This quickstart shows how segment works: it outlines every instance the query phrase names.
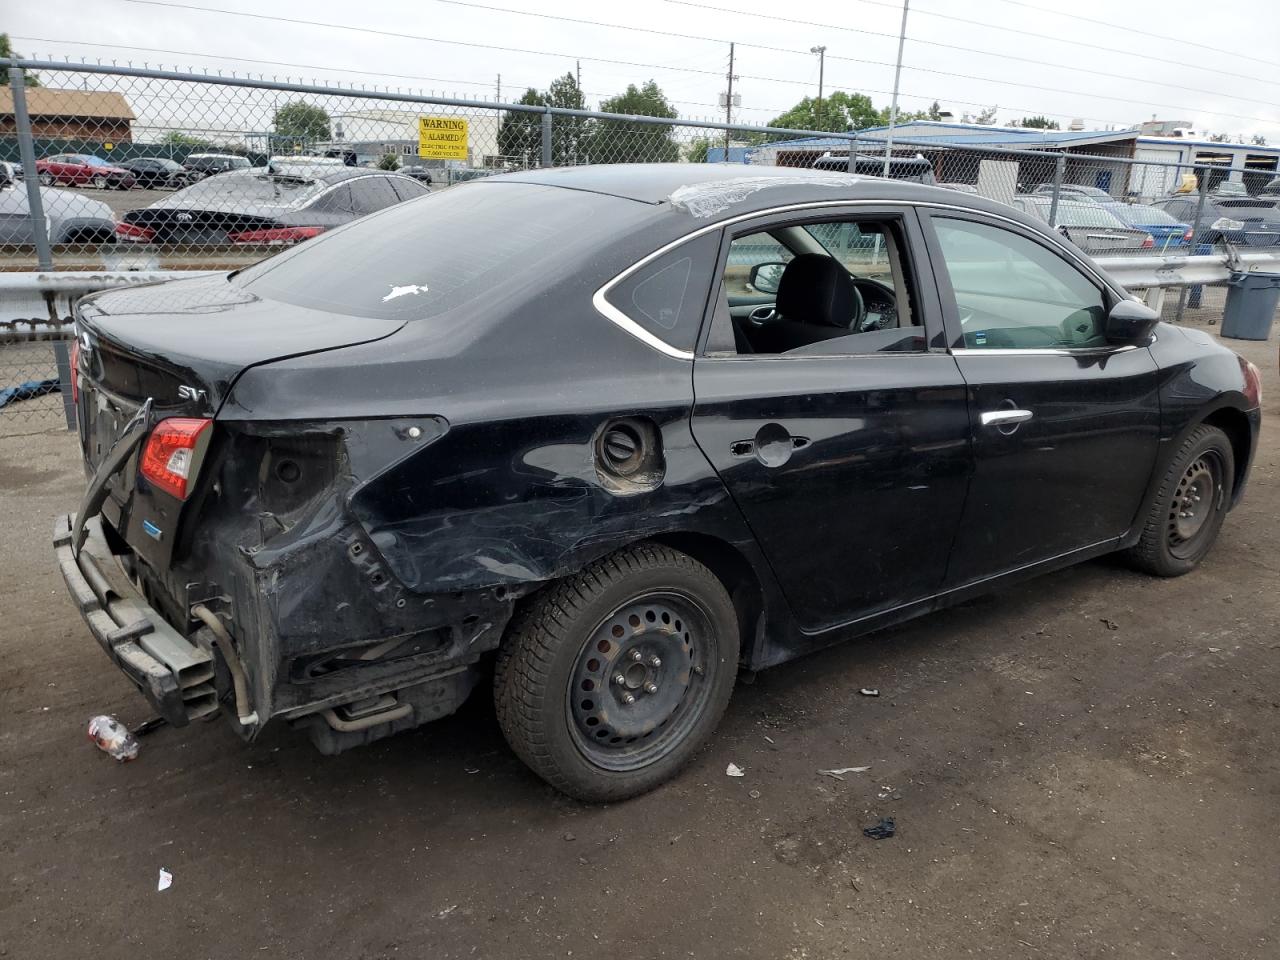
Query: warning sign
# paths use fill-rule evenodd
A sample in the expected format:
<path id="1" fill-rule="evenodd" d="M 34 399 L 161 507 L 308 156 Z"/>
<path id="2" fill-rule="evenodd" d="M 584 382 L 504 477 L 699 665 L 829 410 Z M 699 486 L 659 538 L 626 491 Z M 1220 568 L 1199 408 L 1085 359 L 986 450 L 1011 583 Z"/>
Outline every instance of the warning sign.
<path id="1" fill-rule="evenodd" d="M 466 160 L 468 156 L 468 120 L 461 118 L 431 117 L 420 117 L 418 154 L 419 158 L 446 160 Z"/>

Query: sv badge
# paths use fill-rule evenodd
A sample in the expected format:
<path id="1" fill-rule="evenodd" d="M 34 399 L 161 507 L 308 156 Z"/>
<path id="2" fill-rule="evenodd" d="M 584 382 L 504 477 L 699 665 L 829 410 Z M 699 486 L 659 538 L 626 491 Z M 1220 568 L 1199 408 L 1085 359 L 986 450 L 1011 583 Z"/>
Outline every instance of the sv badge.
<path id="1" fill-rule="evenodd" d="M 177 391 L 179 399 L 188 401 L 203 402 L 206 398 L 206 391 L 184 384 L 178 387 Z"/>

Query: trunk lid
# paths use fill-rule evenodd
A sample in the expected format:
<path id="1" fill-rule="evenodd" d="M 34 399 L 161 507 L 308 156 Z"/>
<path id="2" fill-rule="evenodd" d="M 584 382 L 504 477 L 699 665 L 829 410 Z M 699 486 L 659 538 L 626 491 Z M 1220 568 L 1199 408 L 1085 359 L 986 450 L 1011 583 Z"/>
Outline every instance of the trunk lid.
<path id="1" fill-rule="evenodd" d="M 224 274 L 194 277 L 96 294 L 81 301 L 77 309 L 83 381 L 137 405 L 150 396 L 159 416 L 213 416 L 240 372 L 251 366 L 285 358 L 359 344 L 389 336 L 401 327 L 404 321 L 343 315 L 263 299 L 237 286 Z"/>
<path id="2" fill-rule="evenodd" d="M 404 321 L 340 315 L 263 299 L 231 283 L 227 275 L 218 273 L 91 295 L 77 304 L 76 404 L 79 436 L 89 478 L 94 478 L 139 410 L 151 400 L 146 433 L 158 422 L 169 417 L 213 418 L 241 372 L 257 364 L 364 343 L 392 335 Z M 145 434 L 134 452 L 106 482 L 101 512 L 111 527 L 157 570 L 168 567 L 183 503 L 138 478 L 138 458 L 146 442 Z"/>

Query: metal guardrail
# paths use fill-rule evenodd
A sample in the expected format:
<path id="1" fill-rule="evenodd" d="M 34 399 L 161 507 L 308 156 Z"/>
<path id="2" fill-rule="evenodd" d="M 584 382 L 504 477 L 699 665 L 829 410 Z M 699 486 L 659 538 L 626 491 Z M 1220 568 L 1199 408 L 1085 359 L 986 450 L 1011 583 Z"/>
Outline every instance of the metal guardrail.
<path id="1" fill-rule="evenodd" d="M 0 272 L 0 338 L 19 323 L 25 331 L 40 330 L 47 326 L 51 331 L 70 315 L 74 298 L 96 291 L 168 280 L 215 274 L 221 271 L 199 271 L 175 269 L 135 271 L 70 271 Z M 1233 249 L 1211 255 L 1189 256 L 1154 256 L 1096 257 L 1093 262 L 1128 289 L 1150 289 L 1220 283 L 1227 281 L 1233 273 L 1263 271 L 1280 272 L 1280 247 L 1274 252 L 1244 252 Z"/>
<path id="2" fill-rule="evenodd" d="M 1231 250 L 1219 254 L 1195 256 L 1174 256 L 1096 257 L 1093 262 L 1128 289 L 1147 289 L 1218 283 L 1227 281 L 1233 273 L 1261 271 L 1280 272 L 1280 249 L 1273 253 L 1247 253 Z"/>

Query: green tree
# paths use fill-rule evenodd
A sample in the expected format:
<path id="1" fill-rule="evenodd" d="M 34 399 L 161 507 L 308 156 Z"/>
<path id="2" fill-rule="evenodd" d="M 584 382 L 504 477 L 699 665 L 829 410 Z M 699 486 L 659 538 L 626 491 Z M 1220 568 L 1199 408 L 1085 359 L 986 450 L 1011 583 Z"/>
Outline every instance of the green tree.
<path id="1" fill-rule="evenodd" d="M 0 33 L 0 58 L 18 58 L 22 56 L 12 49 L 11 41 L 7 33 Z M 30 87 L 39 87 L 40 83 L 38 76 L 33 73 L 23 70 L 24 85 Z M 0 70 L 0 86 L 4 86 L 9 84 L 8 70 Z"/>
<path id="2" fill-rule="evenodd" d="M 674 125 L 643 123 L 626 120 L 600 120 L 591 125 L 585 137 L 585 156 L 594 163 L 674 162 L 679 159 L 680 150 L 672 135 Z M 640 87 L 630 84 L 624 93 L 602 101 L 600 108 L 602 112 L 676 120 L 678 112 L 655 82 L 651 79 Z"/>
<path id="3" fill-rule="evenodd" d="M 378 169 L 386 171 L 394 171 L 400 169 L 400 161 L 398 156 L 393 153 L 385 153 L 379 159 L 377 163 Z"/>
<path id="4" fill-rule="evenodd" d="M 887 112 L 876 110 L 870 98 L 861 94 L 835 91 L 819 103 L 816 98 L 806 97 L 789 110 L 770 121 L 769 126 L 821 131 L 842 132 L 880 125 L 887 122 Z"/>
<path id="5" fill-rule="evenodd" d="M 508 111 L 503 114 L 497 137 L 498 151 L 507 163 L 521 169 L 540 165 L 541 159 L 541 115 L 536 113 Z M 546 97 L 534 88 L 529 88 L 516 103 L 531 106 L 546 106 Z"/>
<path id="6" fill-rule="evenodd" d="M 692 140 L 686 149 L 685 159 L 691 163 L 706 163 L 709 151 L 713 144 L 712 139 L 705 137 L 699 137 Z"/>
<path id="7" fill-rule="evenodd" d="M 330 116 L 322 107 L 299 100 L 294 100 L 280 107 L 275 112 L 273 122 L 276 136 L 305 143 L 326 140 L 330 137 Z"/>
<path id="8" fill-rule="evenodd" d="M 1042 115 L 1038 115 L 1031 117 L 1024 117 L 1019 121 L 1018 126 L 1025 128 L 1035 128 L 1047 130 L 1059 130 L 1060 127 L 1057 121 L 1050 120 Z"/>
<path id="9" fill-rule="evenodd" d="M 589 122 L 586 118 L 558 115 L 553 118 L 553 130 L 552 145 L 553 163 L 558 166 L 584 163 L 590 129 Z M 587 107 L 574 73 L 570 72 L 552 81 L 545 95 L 545 105 L 557 108 L 583 110 Z"/>

